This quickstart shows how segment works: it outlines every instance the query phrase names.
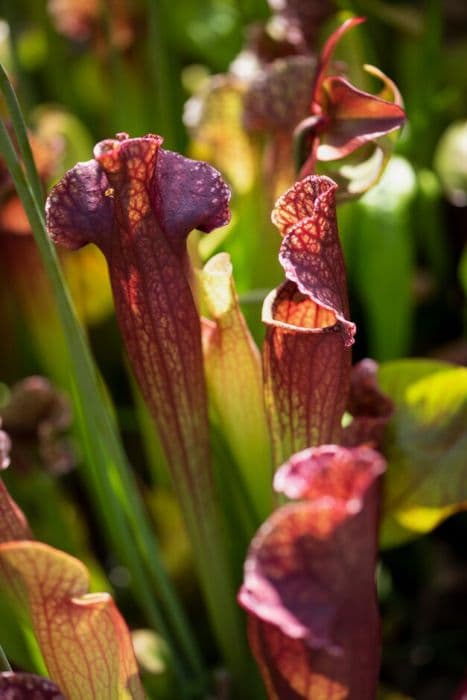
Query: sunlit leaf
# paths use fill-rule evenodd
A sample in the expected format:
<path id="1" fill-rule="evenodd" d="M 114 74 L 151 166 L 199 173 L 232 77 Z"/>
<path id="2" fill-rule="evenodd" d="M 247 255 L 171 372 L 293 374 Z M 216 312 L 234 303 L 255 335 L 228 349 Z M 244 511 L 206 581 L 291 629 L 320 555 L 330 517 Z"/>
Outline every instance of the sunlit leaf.
<path id="1" fill-rule="evenodd" d="M 43 654 L 51 678 L 58 683 L 70 700 L 86 697 L 97 700 L 103 697 L 128 698 L 143 698 L 129 632 L 124 621 L 109 595 L 105 593 L 93 594 L 88 593 L 88 574 L 83 564 L 69 555 L 38 542 L 19 541 L 0 544 L 0 564 L 5 584 L 10 589 L 29 616 Z"/>
<path id="2" fill-rule="evenodd" d="M 102 256 L 96 249 L 87 248 L 78 251 L 73 255 L 66 254 L 62 256 L 62 265 L 79 317 L 85 325 L 91 326 L 101 322 L 111 315 L 112 309 L 112 297 L 105 262 Z"/>
<path id="3" fill-rule="evenodd" d="M 260 354 L 251 336 L 239 306 L 232 273 L 232 268 L 228 255 L 220 253 L 208 262 L 200 275 L 210 320 L 205 319 L 203 323 L 203 345 L 209 396 L 221 429 L 240 467 L 244 482 L 255 505 L 260 521 L 267 517 L 272 507 L 272 471 L 269 438 L 263 402 L 263 386 Z"/>
<path id="4" fill-rule="evenodd" d="M 382 365 L 379 374 L 381 389 L 392 398 L 395 404 L 395 413 L 388 425 L 384 449 L 389 464 L 385 482 L 384 516 L 382 526 L 382 543 L 386 546 L 393 546 L 428 532 L 451 514 L 467 507 L 466 471 L 467 437 L 467 369 L 439 362 L 429 361 L 406 360 Z"/>
<path id="5" fill-rule="evenodd" d="M 50 674 L 70 700 L 79 700 L 84 697 L 95 700 L 106 697 L 144 699 L 129 632 L 109 594 L 89 594 L 89 577 L 86 567 L 77 559 L 45 544 L 34 541 L 25 517 L 0 480 L 0 564 L 2 589 L 9 594 L 31 624 Z"/>

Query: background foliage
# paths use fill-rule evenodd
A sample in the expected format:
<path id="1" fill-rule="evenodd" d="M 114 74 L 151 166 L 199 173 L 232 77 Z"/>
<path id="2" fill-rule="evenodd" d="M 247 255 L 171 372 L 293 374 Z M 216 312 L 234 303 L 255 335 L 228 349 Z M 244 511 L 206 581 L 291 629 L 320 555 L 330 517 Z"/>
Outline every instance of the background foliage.
<path id="1" fill-rule="evenodd" d="M 467 288 L 467 255 L 464 248 L 467 225 L 467 78 L 462 68 L 467 60 L 467 13 L 461 3 L 437 0 L 410 3 L 373 0 L 341 1 L 335 9 L 365 15 L 369 19 L 343 47 L 342 56 L 354 64 L 373 63 L 395 80 L 403 96 L 409 121 L 397 145 L 397 153 L 378 186 L 357 202 L 343 205 L 338 216 L 348 269 L 352 315 L 359 328 L 353 359 L 369 356 L 381 361 L 415 356 L 466 364 L 464 295 Z M 77 160 L 89 160 L 95 142 L 119 132 L 163 134 L 166 148 L 210 159 L 183 120 L 184 106 L 212 75 L 225 72 L 244 46 L 250 24 L 266 20 L 271 12 L 265 0 L 199 0 L 84 3 L 71 0 L 5 2 L 0 7 L 0 58 L 12 77 L 33 134 L 40 176 L 48 189 Z M 448 697 L 466 672 L 467 636 L 466 515 L 459 512 L 428 534 L 411 541 L 388 528 L 378 572 L 384 636 L 382 682 L 411 696 L 425 700 Z M 112 590 L 131 628 L 143 627 L 156 613 L 148 602 L 144 616 L 132 593 L 130 570 L 147 567 L 151 544 L 141 534 L 134 569 L 107 529 L 131 538 L 131 523 L 123 518 L 127 475 L 110 472 L 118 485 L 95 481 L 95 500 L 83 483 L 82 470 L 95 479 L 89 452 L 78 437 L 82 418 L 75 414 L 71 433 L 62 411 L 51 441 L 40 449 L 29 425 L 18 423 L 17 433 L 22 439 L 5 482 L 26 513 L 38 538 L 81 558 L 90 569 L 94 589 Z M 97 250 L 85 250 L 74 256 L 61 255 L 62 266 L 104 380 L 116 407 L 115 417 L 161 545 L 162 555 L 206 654 L 216 663 L 216 649 L 202 622 L 204 613 L 192 574 L 192 564 L 178 509 L 172 496 L 163 459 L 140 398 L 127 371 L 115 323 L 105 269 Z M 0 172 L 0 328 L 0 416 L 23 376 L 40 374 L 69 390 L 69 362 L 53 296 L 34 248 Z M 258 205 L 270 208 L 269 194 L 254 188 L 242 191 L 259 144 L 249 138 L 243 151 L 236 151 L 238 173 L 233 171 L 227 149 L 225 175 L 234 185 L 233 224 L 218 237 L 206 238 L 200 249 L 204 259 L 221 248 L 230 251 L 243 308 L 255 338 L 261 339 L 260 307 L 265 290 L 278 283 L 276 238 L 252 270 L 251 259 L 259 252 L 240 245 L 258 225 Z M 42 670 L 28 634 L 15 636 L 9 610 L 0 599 L 1 643 L 11 659 L 28 670 Z M 164 670 L 164 645 L 160 641 L 149 654 L 147 682 L 170 696 L 170 671 Z M 382 373 L 383 388 L 389 391 L 399 370 L 396 362 Z M 223 141 L 240 143 L 243 135 L 226 130 Z M 447 378 L 442 391 L 463 392 Z M 433 363 L 424 383 L 439 379 Z M 332 19 L 321 28 L 321 37 L 328 35 Z M 145 574 L 137 584 L 144 600 Z M 432 528 L 417 520 L 418 533 Z M 465 449 L 458 454 L 460 468 L 465 460 Z M 225 106 L 227 117 L 237 107 Z"/>

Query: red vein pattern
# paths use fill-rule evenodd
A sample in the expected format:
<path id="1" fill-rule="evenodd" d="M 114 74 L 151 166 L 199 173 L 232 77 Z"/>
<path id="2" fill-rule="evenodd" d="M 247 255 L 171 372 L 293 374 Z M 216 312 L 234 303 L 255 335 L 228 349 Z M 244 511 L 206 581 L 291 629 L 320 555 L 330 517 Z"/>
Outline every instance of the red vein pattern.
<path id="1" fill-rule="evenodd" d="M 223 524 L 211 471 L 208 429 L 207 402 L 203 363 L 200 320 L 190 286 L 190 268 L 185 239 L 193 228 L 206 232 L 228 222 L 230 192 L 217 170 L 205 163 L 191 160 L 161 148 L 162 138 L 154 135 L 130 139 L 127 134 L 117 134 L 117 138 L 99 142 L 94 149 L 95 160 L 76 166 L 66 174 L 49 195 L 46 207 L 48 231 L 53 240 L 72 249 L 93 241 L 104 253 L 108 264 L 118 321 L 132 368 L 153 417 L 171 469 L 173 484 L 181 504 L 209 610 L 224 605 L 224 620 L 213 612 L 211 619 L 225 648 L 225 629 L 236 627 L 236 633 L 240 634 L 230 577 L 226 572 L 230 563 L 223 542 Z M 225 610 L 225 596 L 233 602 L 230 610 Z"/>
<path id="2" fill-rule="evenodd" d="M 338 235 L 335 211 L 335 183 L 327 177 L 311 176 L 297 183 L 278 200 L 272 218 L 283 237 L 279 258 L 288 280 L 266 298 L 263 308 L 263 320 L 268 327 L 263 350 L 263 362 L 265 381 L 265 399 L 274 451 L 274 462 L 277 466 L 292 454 L 306 447 L 328 442 L 339 442 L 341 431 L 341 418 L 346 405 L 351 361 L 349 348 L 353 342 L 355 325 L 347 319 L 348 305 L 344 263 Z"/>
<path id="3" fill-rule="evenodd" d="M 33 628 L 50 675 L 70 700 L 99 700 L 103 698 L 145 698 L 138 676 L 137 666 L 128 629 L 111 597 L 106 593 L 88 594 L 89 581 L 86 567 L 76 559 L 43 543 L 23 541 L 0 544 L 0 565 L 2 577 L 21 605 L 29 614 Z"/>
<path id="4" fill-rule="evenodd" d="M 58 243 L 73 248 L 92 241 L 101 248 L 108 262 L 118 320 L 134 372 L 154 418 L 173 472 L 175 488 L 190 490 L 191 499 L 199 499 L 197 510 L 200 514 L 212 493 L 209 459 L 206 396 L 203 371 L 200 322 L 187 275 L 189 269 L 185 243 L 188 234 L 194 227 L 207 232 L 228 222 L 229 216 L 228 204 L 230 193 L 218 172 L 206 164 L 190 160 L 161 148 L 162 138 L 154 135 L 131 139 L 121 133 L 117 138 L 101 142 L 94 148 L 95 160 L 75 166 L 52 191 L 47 201 L 47 222 L 51 237 Z"/>
<path id="5" fill-rule="evenodd" d="M 89 577 L 86 567 L 77 559 L 43 543 L 34 541 L 25 517 L 0 480 L 0 579 L 3 587 L 16 601 L 29 618 L 51 678 L 57 683 L 69 700 L 101 700 L 105 698 L 129 698 L 140 700 L 144 699 L 129 631 L 110 595 L 105 593 L 89 594 Z M 44 695 L 59 700 L 61 695 Z M 0 698 L 2 687 L 0 680 Z M 24 696 L 17 695 L 19 700 Z"/>
<path id="6" fill-rule="evenodd" d="M 306 450 L 296 455 L 277 472 L 274 484 L 276 490 L 299 500 L 279 508 L 259 530 L 251 545 L 245 565 L 244 582 L 239 595 L 239 602 L 248 611 L 250 643 L 272 700 L 292 700 L 324 698 L 331 700 L 373 700 L 376 692 L 380 654 L 379 621 L 374 574 L 377 554 L 378 478 L 386 465 L 379 454 L 366 447 L 349 449 L 328 445 Z"/>

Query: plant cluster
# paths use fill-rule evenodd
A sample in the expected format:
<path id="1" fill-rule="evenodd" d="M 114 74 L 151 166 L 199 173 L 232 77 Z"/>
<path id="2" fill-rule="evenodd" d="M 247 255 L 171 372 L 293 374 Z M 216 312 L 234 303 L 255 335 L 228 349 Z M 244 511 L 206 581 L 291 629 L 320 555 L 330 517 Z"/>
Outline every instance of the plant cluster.
<path id="1" fill-rule="evenodd" d="M 5 69 L 0 74 L 4 116 L 0 125 L 0 255 L 28 336 L 48 378 L 33 376 L 18 382 L 0 401 L 0 469 L 12 475 L 11 490 L 0 480 L 0 567 L 3 669 L 0 675 L 0 697 L 113 700 L 119 698 L 241 698 L 363 700 L 394 696 L 380 683 L 384 595 L 379 552 L 417 540 L 466 506 L 467 370 L 442 359 L 400 359 L 410 348 L 411 305 L 407 213 L 417 187 L 420 211 L 434 211 L 416 181 L 431 183 L 393 151 L 407 116 L 399 89 L 379 68 L 357 64 L 348 37 L 362 30 L 360 17 L 340 18 L 318 52 L 317 27 L 334 15 L 334 4 L 290 1 L 274 6 L 273 17 L 252 31 L 249 42 L 225 74 L 201 79 L 185 110 L 190 158 L 166 148 L 161 135 L 132 136 L 122 131 L 95 144 L 91 159 L 74 164 L 65 138 L 77 130 L 63 114 L 30 134 Z M 112 303 L 132 378 L 129 383 L 151 471 L 150 478 L 128 461 L 109 390 L 90 350 L 93 328 L 109 316 Z M 101 60 L 110 45 L 117 72 L 125 76 L 138 28 L 138 9 L 109 1 L 103 25 L 95 11 L 51 2 L 49 10 L 58 30 L 77 42 L 92 41 Z M 72 478 L 76 464 L 93 524 L 93 537 L 112 552 L 116 564 L 109 579 L 80 529 L 67 524 L 81 518 L 57 478 Z M 352 321 L 349 288 L 369 326 L 367 348 L 378 357 L 351 362 L 361 323 Z M 196 573 L 203 605 L 196 630 L 182 598 L 185 572 Z M 122 575 L 131 594 L 122 607 L 141 629 L 131 632 L 110 593 L 93 591 L 118 589 Z M 22 510 L 21 483 L 28 479 L 38 494 L 23 492 L 40 514 L 29 524 Z M 13 330 L 11 312 L 1 317 L 6 336 Z M 378 94 L 367 88 L 369 76 L 383 85 Z M 335 59 L 340 47 L 347 46 L 347 63 Z M 174 127 L 162 114 L 170 141 Z M 431 237 L 434 258 L 440 242 Z M 154 37 L 161 29 L 152 15 Z M 5 369 L 17 359 L 5 355 Z M 43 190 L 54 181 L 44 204 Z"/>

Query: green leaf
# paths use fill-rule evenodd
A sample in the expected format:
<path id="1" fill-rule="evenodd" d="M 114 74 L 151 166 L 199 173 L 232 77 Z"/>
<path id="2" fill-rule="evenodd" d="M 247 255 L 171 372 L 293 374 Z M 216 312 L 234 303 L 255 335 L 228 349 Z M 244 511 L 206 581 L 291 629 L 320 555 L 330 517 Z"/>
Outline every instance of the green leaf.
<path id="1" fill-rule="evenodd" d="M 360 200 L 357 206 L 356 228 L 353 233 L 356 239 L 354 244 L 355 266 L 353 273 L 357 289 L 365 314 L 369 339 L 369 355 L 380 361 L 405 356 L 410 347 L 413 312 L 412 277 L 414 246 L 411 228 L 410 211 L 415 194 L 416 182 L 414 171 L 408 162 L 399 157 L 393 157 L 381 181 Z"/>
<path id="2" fill-rule="evenodd" d="M 251 336 L 239 306 L 230 259 L 226 253 L 220 253 L 209 261 L 199 275 L 211 320 L 203 319 L 203 346 L 208 392 L 211 409 L 238 465 L 242 480 L 250 495 L 260 522 L 268 516 L 273 506 L 272 479 L 273 474 L 269 436 L 263 400 L 263 389 L 260 353 Z"/>
<path id="3" fill-rule="evenodd" d="M 396 407 L 394 415 L 388 426 L 384 450 L 389 466 L 385 477 L 383 518 L 381 538 L 383 546 L 395 546 L 430 531 L 448 516 L 467 507 L 467 369 L 436 361 L 422 360 L 405 360 L 381 365 L 379 376 L 381 389 L 392 398 Z"/>
<path id="4" fill-rule="evenodd" d="M 15 667 L 20 667 L 29 671 L 38 673 L 42 675 L 46 675 L 47 671 L 38 645 L 30 626 L 21 617 L 18 605 L 12 604 L 11 598 L 2 591 L 0 595 L 0 618 L 2 621 L 2 629 L 0 633 L 0 643 L 6 656 Z"/>

